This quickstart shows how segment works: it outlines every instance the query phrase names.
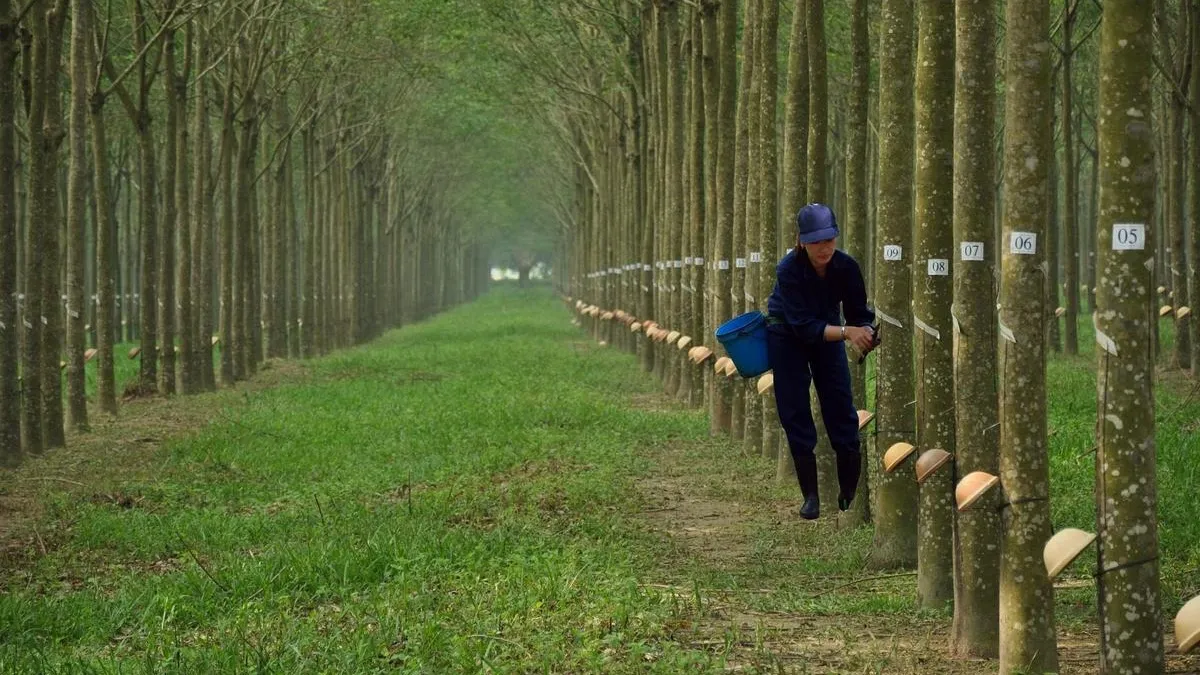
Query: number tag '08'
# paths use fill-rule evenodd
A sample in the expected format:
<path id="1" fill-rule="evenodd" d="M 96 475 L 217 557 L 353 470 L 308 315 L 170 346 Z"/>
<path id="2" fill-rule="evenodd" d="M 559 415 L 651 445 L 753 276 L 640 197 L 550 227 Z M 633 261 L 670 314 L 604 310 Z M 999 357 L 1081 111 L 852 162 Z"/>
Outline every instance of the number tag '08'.
<path id="1" fill-rule="evenodd" d="M 885 261 L 898 261 L 902 260 L 902 247 L 898 245 L 883 245 L 883 256 Z"/>
<path id="2" fill-rule="evenodd" d="M 1145 225 L 1141 223 L 1114 223 L 1113 227 L 1112 242 L 1112 250 L 1144 250 L 1145 246 Z"/>
<path id="3" fill-rule="evenodd" d="M 928 259 L 928 276 L 948 276 L 949 272 L 949 260 L 945 259 Z"/>
<path id="4" fill-rule="evenodd" d="M 1033 232 L 1021 232 L 1013 231 L 1010 236 L 1010 253 L 1020 255 L 1032 255 L 1036 253 L 1037 247 L 1037 233 Z"/>

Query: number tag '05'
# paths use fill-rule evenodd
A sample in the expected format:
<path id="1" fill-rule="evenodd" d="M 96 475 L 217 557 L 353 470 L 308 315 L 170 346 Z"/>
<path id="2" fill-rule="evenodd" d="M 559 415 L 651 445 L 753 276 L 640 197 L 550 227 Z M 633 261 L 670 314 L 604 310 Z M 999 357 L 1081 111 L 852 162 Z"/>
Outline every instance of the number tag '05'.
<path id="1" fill-rule="evenodd" d="M 1112 242 L 1112 250 L 1144 250 L 1145 246 L 1145 225 L 1141 223 L 1114 223 L 1113 227 Z"/>

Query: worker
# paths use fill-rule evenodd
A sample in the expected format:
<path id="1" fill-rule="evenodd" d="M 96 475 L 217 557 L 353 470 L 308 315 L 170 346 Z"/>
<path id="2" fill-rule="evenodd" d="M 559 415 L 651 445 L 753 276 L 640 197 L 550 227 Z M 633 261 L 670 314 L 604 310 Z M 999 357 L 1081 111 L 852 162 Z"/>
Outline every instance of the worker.
<path id="1" fill-rule="evenodd" d="M 862 467 L 857 411 L 853 401 L 848 359 L 844 343 L 851 344 L 864 356 L 877 345 L 874 313 L 867 305 L 864 279 L 858 263 L 850 255 L 836 248 L 838 229 L 834 212 L 823 204 L 815 203 L 804 206 L 797 214 L 797 244 L 777 265 L 775 286 L 768 300 L 768 360 L 774 374 L 775 399 L 804 500 L 799 516 L 810 521 L 819 517 L 818 476 L 814 450 L 818 439 L 810 405 L 810 383 L 815 383 L 823 421 L 835 454 L 839 488 L 838 508 L 846 511 L 854 498 Z"/>

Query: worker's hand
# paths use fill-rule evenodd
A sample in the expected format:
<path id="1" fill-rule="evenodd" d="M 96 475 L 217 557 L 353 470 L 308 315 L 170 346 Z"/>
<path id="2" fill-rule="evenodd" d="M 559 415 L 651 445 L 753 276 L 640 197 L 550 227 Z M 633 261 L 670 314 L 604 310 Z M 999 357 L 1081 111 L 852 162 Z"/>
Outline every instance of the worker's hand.
<path id="1" fill-rule="evenodd" d="M 845 330 L 846 340 L 852 344 L 860 353 L 866 354 L 874 347 L 874 331 L 869 327 L 847 326 Z"/>

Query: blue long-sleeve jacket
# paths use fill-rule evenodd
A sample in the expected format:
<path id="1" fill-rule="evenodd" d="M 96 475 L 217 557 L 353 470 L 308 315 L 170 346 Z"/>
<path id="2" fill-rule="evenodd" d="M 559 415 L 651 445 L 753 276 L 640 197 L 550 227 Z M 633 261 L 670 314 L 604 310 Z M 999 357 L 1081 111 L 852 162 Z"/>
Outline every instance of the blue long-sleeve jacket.
<path id="1" fill-rule="evenodd" d="M 865 284 L 859 265 L 851 256 L 837 249 L 827 267 L 825 278 L 819 277 L 802 249 L 793 249 L 777 265 L 775 286 L 768 300 L 768 313 L 786 324 L 793 334 L 806 344 L 822 342 L 824 329 L 829 325 L 842 325 L 841 319 L 844 314 L 846 326 L 863 326 L 874 324 L 875 313 L 867 306 Z"/>

